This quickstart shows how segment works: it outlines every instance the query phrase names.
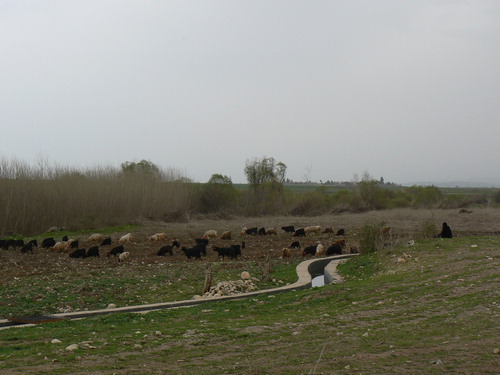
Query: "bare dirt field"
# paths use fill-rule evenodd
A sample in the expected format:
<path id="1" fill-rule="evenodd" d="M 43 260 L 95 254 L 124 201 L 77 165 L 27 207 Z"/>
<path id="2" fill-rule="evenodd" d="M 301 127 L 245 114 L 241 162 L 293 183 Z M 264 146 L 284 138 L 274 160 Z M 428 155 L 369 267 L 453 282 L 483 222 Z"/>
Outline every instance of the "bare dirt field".
<path id="1" fill-rule="evenodd" d="M 76 280 L 94 280 L 100 275 L 113 275 L 113 282 L 142 283 L 128 302 L 135 304 L 160 293 L 156 283 L 172 283 L 188 274 L 203 273 L 203 264 L 210 261 L 229 271 L 247 269 L 251 263 L 262 263 L 269 255 L 277 262 L 299 262 L 303 259 L 300 251 L 293 252 L 291 260 L 280 259 L 282 249 L 296 239 L 278 229 L 278 235 L 262 236 L 240 236 L 241 227 L 332 226 L 334 230 L 345 228 L 346 250 L 358 245 L 360 229 L 367 223 L 392 227 L 391 244 L 397 250 L 385 252 L 378 261 L 384 262 L 382 272 L 366 279 L 354 277 L 349 282 L 349 287 L 324 288 L 314 291 L 281 296 L 279 305 L 267 298 L 238 302 L 236 311 L 226 305 L 178 311 L 152 313 L 148 319 L 127 317 L 127 323 L 109 326 L 99 321 L 82 321 L 76 329 L 82 330 L 80 341 L 89 340 L 87 331 L 92 332 L 92 351 L 79 351 L 76 357 L 50 344 L 51 336 L 42 335 L 43 339 L 20 338 L 13 332 L 4 343 L 43 354 L 39 359 L 12 355 L 3 371 L 7 374 L 27 373 L 96 373 L 139 374 L 143 373 L 244 374 L 362 374 L 443 374 L 496 374 L 498 361 L 493 352 L 498 346 L 494 325 L 497 310 L 498 262 L 499 251 L 496 238 L 500 231 L 500 209 L 474 209 L 469 213 L 461 213 L 457 210 L 408 210 L 404 209 L 353 214 L 327 215 L 315 217 L 277 217 L 221 219 L 195 218 L 186 223 L 143 222 L 133 233 L 134 241 L 124 246 L 131 254 L 130 262 L 119 264 L 116 257 L 106 257 L 104 248 L 100 259 L 72 259 L 66 254 L 37 249 L 33 255 L 11 250 L 0 252 L 0 272 L 2 283 L 16 292 L 6 296 L 7 310 L 14 307 L 15 296 L 37 287 L 41 295 L 27 295 L 30 300 L 49 298 L 47 289 L 33 284 L 37 279 L 48 285 L 59 284 L 62 290 L 76 289 L 78 296 L 92 294 L 89 285 L 67 284 Z M 188 247 L 208 229 L 232 232 L 232 240 L 212 239 L 213 246 L 247 242 L 240 259 L 219 261 L 211 248 L 202 260 L 189 260 L 176 248 L 173 256 L 159 257 L 155 253 L 161 245 L 146 240 L 151 235 L 161 231 Z M 434 224 L 438 231 L 443 221 L 449 224 L 457 241 L 427 241 L 425 247 L 407 247 L 408 240 L 419 242 L 425 222 Z M 331 234 L 317 234 L 298 239 L 303 246 L 320 242 L 326 245 L 336 238 Z M 68 296 L 54 295 L 54 299 L 66 297 L 65 304 L 56 307 L 87 308 L 85 300 L 72 301 Z M 105 307 L 108 300 L 91 295 L 91 302 Z M 180 274 L 166 276 L 168 280 L 156 278 L 173 269 L 180 270 Z M 76 236 L 85 248 L 87 235 Z M 100 284 L 100 295 L 104 295 L 107 281 Z M 114 243 L 124 233 L 112 233 Z M 23 279 L 30 279 L 30 286 L 21 285 Z M 226 353 L 228 344 L 235 350 Z M 154 336 L 159 328 L 164 332 Z"/>
<path id="2" fill-rule="evenodd" d="M 192 262 L 178 249 L 174 249 L 174 256 L 159 257 L 156 254 L 160 247 L 170 243 L 172 239 L 177 239 L 183 246 L 190 247 L 195 244 L 194 238 L 201 238 L 206 230 L 215 229 L 219 235 L 226 231 L 232 232 L 232 240 L 212 239 L 210 245 L 223 247 L 244 242 L 246 246 L 239 261 L 263 261 L 269 254 L 274 258 L 280 258 L 283 247 L 288 247 L 294 240 L 299 240 L 302 247 L 320 242 L 327 246 L 337 239 L 333 234 L 314 234 L 303 237 L 296 238 L 280 230 L 281 226 L 294 225 L 296 228 L 317 225 L 323 228 L 330 226 L 336 231 L 341 228 L 345 229 L 346 246 L 344 251 L 349 253 L 351 248 L 359 246 L 359 229 L 366 224 L 372 224 L 390 226 L 393 244 L 404 243 L 409 240 L 421 237 L 423 222 L 434 223 L 438 232 L 443 221 L 451 226 L 454 236 L 485 235 L 500 235 L 500 209 L 480 208 L 468 213 L 461 213 L 457 210 L 423 210 L 400 209 L 351 214 L 347 213 L 309 217 L 275 217 L 216 219 L 195 218 L 186 223 L 171 223 L 142 221 L 140 226 L 132 232 L 133 241 L 124 245 L 126 251 L 131 253 L 131 264 L 155 264 L 167 262 Z M 115 256 L 106 257 L 106 252 L 118 244 L 118 240 L 125 232 L 111 234 L 113 245 L 100 248 L 101 259 L 72 259 L 65 253 L 59 253 L 41 249 L 35 249 L 33 254 L 21 254 L 18 250 L 0 251 L 0 281 L 6 282 L 15 277 L 57 272 L 74 269 L 79 271 L 119 266 Z M 276 228 L 279 235 L 255 236 L 240 236 L 240 230 L 244 227 Z M 75 234 L 69 237 L 80 240 L 80 247 L 87 248 L 94 244 L 87 242 L 88 234 L 82 235 Z M 168 241 L 152 242 L 147 240 L 150 235 L 160 232 L 166 233 Z M 205 260 L 212 261 L 217 260 L 217 255 L 209 248 Z M 297 250 L 292 253 L 292 258 L 302 258 L 301 252 Z"/>

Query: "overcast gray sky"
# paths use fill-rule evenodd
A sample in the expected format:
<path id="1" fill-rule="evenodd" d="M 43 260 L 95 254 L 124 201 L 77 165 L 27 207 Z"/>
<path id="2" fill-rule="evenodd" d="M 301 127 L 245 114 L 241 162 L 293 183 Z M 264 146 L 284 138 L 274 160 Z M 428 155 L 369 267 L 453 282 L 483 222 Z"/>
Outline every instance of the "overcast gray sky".
<path id="1" fill-rule="evenodd" d="M 335 0 L 327 1 L 261 0 L 194 1 L 58 0 L 0 0 L 0 157 L 32 162 L 41 156 L 54 163 L 85 168 L 99 165 L 119 167 L 122 162 L 147 159 L 163 168 L 177 168 L 195 181 L 206 182 L 214 172 L 230 176 L 234 182 L 245 182 L 244 167 L 247 160 L 271 156 L 287 165 L 287 177 L 296 180 L 348 180 L 367 171 L 372 177 L 400 183 L 419 181 L 483 181 L 500 183 L 500 0 Z"/>

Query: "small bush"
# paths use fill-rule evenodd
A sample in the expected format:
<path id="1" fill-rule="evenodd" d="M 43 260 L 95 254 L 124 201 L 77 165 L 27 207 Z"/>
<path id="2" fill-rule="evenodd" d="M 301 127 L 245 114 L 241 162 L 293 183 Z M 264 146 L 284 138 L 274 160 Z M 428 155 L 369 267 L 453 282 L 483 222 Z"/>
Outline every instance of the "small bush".
<path id="1" fill-rule="evenodd" d="M 360 238 L 360 252 L 363 254 L 372 253 L 378 250 L 382 247 L 383 243 L 380 234 L 380 229 L 382 225 L 369 224 L 365 224 L 361 229 Z"/>
<path id="2" fill-rule="evenodd" d="M 439 231 L 436 225 L 429 220 L 427 220 L 422 223 L 421 236 L 424 238 L 432 238 L 436 236 L 436 235 Z"/>

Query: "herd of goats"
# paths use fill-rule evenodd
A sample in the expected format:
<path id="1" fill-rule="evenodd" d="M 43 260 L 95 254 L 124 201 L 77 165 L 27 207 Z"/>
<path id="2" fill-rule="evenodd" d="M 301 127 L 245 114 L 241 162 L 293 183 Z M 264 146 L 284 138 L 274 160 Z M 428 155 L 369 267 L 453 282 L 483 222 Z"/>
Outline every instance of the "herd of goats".
<path id="1" fill-rule="evenodd" d="M 39 245 L 37 238 L 26 242 L 22 239 L 0 239 L 0 248 L 6 250 L 19 248 L 21 253 L 33 253 L 34 249 L 39 247 L 55 252 L 65 252 L 72 258 L 100 257 L 100 248 L 107 248 L 106 255 L 116 257 L 120 263 L 130 259 L 130 254 L 124 247 L 133 242 L 133 235 L 129 233 L 120 237 L 114 247 L 112 237 L 107 237 L 99 233 L 93 233 L 85 241 L 89 248 L 80 248 L 80 241 L 63 236 L 60 241 L 52 237 L 44 238 Z M 292 257 L 292 250 L 297 249 L 302 250 L 302 256 L 310 255 L 316 257 L 336 255 L 342 254 L 346 245 L 344 229 L 340 229 L 335 232 L 331 226 L 323 228 L 319 226 L 313 226 L 297 228 L 293 226 L 282 226 L 280 230 L 294 237 L 305 237 L 311 234 L 329 233 L 335 236 L 336 240 L 327 248 L 318 241 L 319 243 L 302 248 L 297 238 L 294 239 L 290 246 L 283 248 L 281 254 L 282 258 Z M 181 246 L 180 242 L 175 239 L 171 240 L 171 244 L 162 246 L 157 252 L 157 256 L 173 255 L 175 247 L 183 252 L 188 259 L 194 258 L 199 259 L 207 254 L 207 248 L 212 239 L 231 240 L 233 235 L 230 231 L 226 231 L 219 235 L 216 230 L 208 230 L 199 238 L 195 238 L 195 243 L 190 247 Z M 224 247 L 210 244 L 213 251 L 217 252 L 219 258 L 237 259 L 241 255 L 241 251 L 246 245 L 245 240 L 238 244 L 234 244 Z M 243 240 L 248 236 L 265 236 L 278 235 L 278 230 L 274 228 L 243 227 L 239 233 Z M 148 237 L 147 241 L 154 243 L 167 243 L 167 237 L 165 233 L 157 233 Z M 391 227 L 386 227 L 381 229 L 384 235 L 388 235 Z M 351 247 L 350 252 L 357 252 L 357 247 Z"/>

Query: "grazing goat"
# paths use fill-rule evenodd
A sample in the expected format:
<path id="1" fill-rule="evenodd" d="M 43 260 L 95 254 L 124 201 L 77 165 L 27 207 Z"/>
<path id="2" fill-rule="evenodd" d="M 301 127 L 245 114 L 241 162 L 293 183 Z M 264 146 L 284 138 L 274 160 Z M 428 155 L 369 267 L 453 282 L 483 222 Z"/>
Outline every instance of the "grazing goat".
<path id="1" fill-rule="evenodd" d="M 327 248 L 326 254 L 329 256 L 332 255 L 341 255 L 342 253 L 342 246 L 341 246 L 337 244 L 334 244 Z"/>
<path id="2" fill-rule="evenodd" d="M 278 234 L 275 228 L 268 228 L 266 231 L 266 235 L 276 235 Z"/>
<path id="3" fill-rule="evenodd" d="M 318 234 L 321 233 L 321 227 L 318 225 L 314 226 L 311 226 L 304 228 L 305 232 L 308 233 L 314 233 Z"/>
<path id="4" fill-rule="evenodd" d="M 319 243 L 316 248 L 315 257 L 322 257 L 326 256 L 326 248 L 320 243 Z"/>
<path id="5" fill-rule="evenodd" d="M 8 240 L 4 240 L 2 248 L 5 250 L 7 250 L 10 248 L 8 247 L 13 247 L 15 249 L 19 246 L 24 246 L 24 241 L 22 240 L 10 239 L 6 239 Z M 21 241 L 23 242 L 20 242 Z"/>
<path id="6" fill-rule="evenodd" d="M 82 248 L 83 249 L 77 249 L 70 253 L 69 252 L 69 257 L 76 258 L 85 258 L 86 256 L 86 250 Z"/>
<path id="7" fill-rule="evenodd" d="M 79 245 L 79 241 L 74 239 L 70 239 L 69 241 L 68 239 L 68 245 L 69 249 L 78 249 Z"/>
<path id="8" fill-rule="evenodd" d="M 87 240 L 89 242 L 96 242 L 103 241 L 104 237 L 102 234 L 98 233 L 94 233 L 89 236 Z"/>
<path id="9" fill-rule="evenodd" d="M 118 262 L 123 262 L 129 260 L 130 256 L 130 253 L 128 252 L 122 252 L 124 253 L 120 253 L 118 257 Z"/>
<path id="10" fill-rule="evenodd" d="M 98 246 L 91 246 L 87 251 L 86 256 L 89 257 L 100 257 L 99 248 Z"/>
<path id="11" fill-rule="evenodd" d="M 193 257 L 197 259 L 200 259 L 201 257 L 201 248 L 196 246 L 192 248 L 190 248 L 182 247 L 181 250 L 182 251 L 184 252 L 188 259 L 190 259 Z"/>
<path id="12" fill-rule="evenodd" d="M 262 227 L 258 229 L 258 235 L 266 235 L 266 229 L 263 227 Z"/>
<path id="13" fill-rule="evenodd" d="M 298 228 L 298 230 L 297 228 L 293 234 L 293 236 L 298 237 L 305 237 L 306 235 L 305 229 L 303 228 Z"/>
<path id="14" fill-rule="evenodd" d="M 329 226 L 325 227 L 322 231 L 322 233 L 334 233 L 333 227 Z"/>
<path id="15" fill-rule="evenodd" d="M 301 247 L 299 241 L 294 241 L 290 246 L 291 249 L 298 248 L 300 249 Z"/>
<path id="16" fill-rule="evenodd" d="M 282 259 L 291 257 L 291 250 L 288 248 L 283 248 L 282 251 Z"/>
<path id="17" fill-rule="evenodd" d="M 345 234 L 345 229 L 342 228 L 340 229 L 336 232 L 336 236 L 344 236 Z"/>
<path id="18" fill-rule="evenodd" d="M 133 242 L 132 241 L 133 238 L 131 233 L 128 233 L 120 238 L 118 242 L 121 244 Z"/>
<path id="19" fill-rule="evenodd" d="M 51 251 L 64 252 L 68 249 L 68 242 L 64 241 L 60 241 L 56 243 L 52 246 Z"/>
<path id="20" fill-rule="evenodd" d="M 220 239 L 225 240 L 230 240 L 232 237 L 231 231 L 226 231 L 221 234 Z"/>
<path id="21" fill-rule="evenodd" d="M 21 249 L 21 253 L 29 253 L 27 252 L 33 253 L 33 249 L 34 245 L 32 242 L 28 242 L 27 244 L 23 245 Z"/>
<path id="22" fill-rule="evenodd" d="M 281 229 L 287 233 L 291 233 L 295 232 L 295 228 L 292 224 L 291 226 L 282 226 Z"/>
<path id="23" fill-rule="evenodd" d="M 109 237 L 103 239 L 100 245 L 101 246 L 111 245 L 112 243 L 112 239 Z"/>
<path id="24" fill-rule="evenodd" d="M 157 233 L 155 234 L 154 234 L 149 237 L 148 236 L 148 241 L 155 242 L 161 241 L 165 241 L 166 239 L 166 234 L 164 233 Z"/>
<path id="25" fill-rule="evenodd" d="M 217 232 L 216 230 L 208 230 L 203 234 L 202 238 L 205 239 L 216 238 L 218 237 Z"/>
<path id="26" fill-rule="evenodd" d="M 241 232 L 241 235 L 256 235 L 258 232 L 258 228 L 256 227 L 249 228 L 245 227 L 244 227 Z"/>
<path id="27" fill-rule="evenodd" d="M 329 255 L 341 255 L 342 253 L 343 248 L 346 246 L 346 243 L 344 239 L 340 240 L 338 240 L 333 243 L 330 247 L 328 247 L 326 254 Z"/>
<path id="28" fill-rule="evenodd" d="M 222 257 L 224 259 L 225 256 L 227 256 L 231 259 L 234 259 L 241 255 L 241 246 L 239 245 L 232 245 L 229 247 L 218 247 L 214 246 L 212 250 L 218 253 L 218 257 Z"/>
<path id="29" fill-rule="evenodd" d="M 35 247 L 38 247 L 38 241 L 35 239 L 31 240 L 27 243 L 29 244 L 32 244 L 34 248 Z"/>
<path id="30" fill-rule="evenodd" d="M 313 255 L 313 257 L 316 253 L 316 251 L 317 245 L 311 245 L 304 248 L 302 254 L 303 257 L 307 255 Z"/>
<path id="31" fill-rule="evenodd" d="M 42 248 L 44 248 L 49 249 L 53 247 L 56 243 L 55 239 L 52 237 L 47 238 L 43 239 L 42 244 Z"/>
<path id="32" fill-rule="evenodd" d="M 107 252 L 107 256 L 113 255 L 115 256 L 124 252 L 124 246 L 122 245 L 121 245 L 114 247 L 114 248 Z"/>
<path id="33" fill-rule="evenodd" d="M 180 242 L 177 240 L 172 240 L 172 247 L 177 247 L 179 250 L 180 246 Z"/>
<path id="34" fill-rule="evenodd" d="M 159 251 L 157 252 L 157 256 L 165 256 L 167 253 L 173 256 L 173 247 L 169 245 L 168 245 L 161 247 Z"/>

